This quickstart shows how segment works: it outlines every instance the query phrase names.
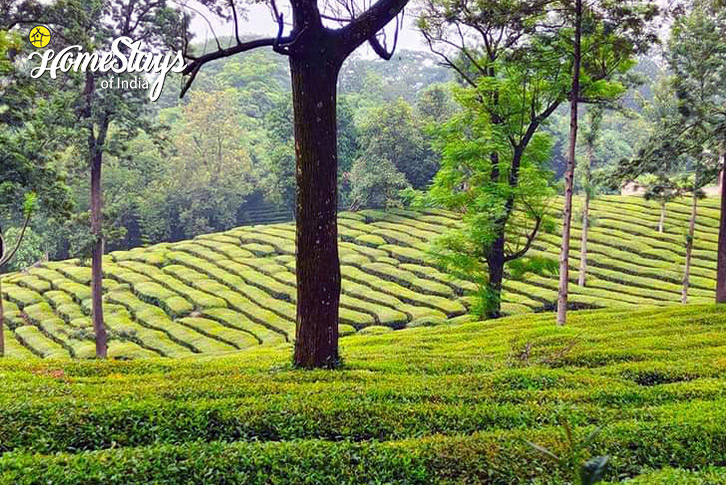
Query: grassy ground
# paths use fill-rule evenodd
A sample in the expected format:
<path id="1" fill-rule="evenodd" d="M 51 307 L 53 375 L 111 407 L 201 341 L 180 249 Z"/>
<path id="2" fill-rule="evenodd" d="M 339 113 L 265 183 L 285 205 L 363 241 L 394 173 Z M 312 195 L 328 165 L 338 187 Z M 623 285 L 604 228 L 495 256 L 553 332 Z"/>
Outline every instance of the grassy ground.
<path id="1" fill-rule="evenodd" d="M 555 327 L 553 314 L 519 315 L 492 322 L 451 324 L 373 335 L 346 337 L 341 344 L 346 367 L 337 371 L 294 371 L 289 366 L 290 344 L 279 343 L 223 356 L 107 362 L 5 360 L 0 366 L 0 483 L 436 483 L 568 483 L 572 471 L 534 451 L 524 440 L 541 444 L 558 453 L 566 453 L 564 419 L 579 438 L 602 426 L 588 453 L 612 455 L 606 478 L 615 481 L 638 476 L 638 483 L 726 483 L 726 307 L 695 306 L 632 310 L 577 311 L 566 328 Z"/>
<path id="2" fill-rule="evenodd" d="M 194 240 L 111 253 L 105 263 L 105 317 L 111 333 L 110 355 L 115 358 L 182 357 L 197 354 L 221 354 L 289 341 L 294 337 L 295 298 L 294 255 L 294 228 L 290 223 L 237 228 L 223 233 L 200 236 Z M 431 239 L 459 223 L 445 212 L 363 211 L 340 214 L 343 287 L 341 318 L 343 335 L 358 332 L 376 334 L 408 326 L 433 325 L 464 315 L 470 302 L 465 293 L 473 288 L 470 282 L 452 280 L 432 267 L 426 250 Z M 686 200 L 669 205 L 665 233 L 656 232 L 659 211 L 655 204 L 633 197 L 606 196 L 593 201 L 593 222 L 589 245 L 590 265 L 587 288 L 571 286 L 570 303 L 579 308 L 634 308 L 677 304 L 680 300 L 685 234 L 689 209 Z M 88 358 L 94 355 L 90 316 L 89 268 L 69 261 L 52 263 L 3 279 L 3 296 L 8 314 L 6 344 L 10 357 Z M 689 302 L 702 304 L 713 300 L 718 219 L 717 199 L 702 201 L 696 236 Z M 503 308 L 510 315 L 552 309 L 556 300 L 557 276 L 528 276 L 522 281 L 506 281 Z M 557 234 L 541 234 L 530 254 L 557 258 L 560 241 Z M 579 263 L 579 220 L 576 216 L 570 265 L 574 283 Z"/>

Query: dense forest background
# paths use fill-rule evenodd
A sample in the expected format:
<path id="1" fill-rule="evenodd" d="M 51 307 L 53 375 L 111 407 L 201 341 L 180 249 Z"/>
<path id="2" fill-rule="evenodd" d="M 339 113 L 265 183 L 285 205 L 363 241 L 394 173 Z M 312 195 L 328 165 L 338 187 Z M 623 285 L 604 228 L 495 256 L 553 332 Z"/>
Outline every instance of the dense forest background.
<path id="1" fill-rule="evenodd" d="M 168 78 L 161 99 L 144 107 L 143 113 L 150 128 L 118 144 L 118 149 L 107 157 L 102 175 L 105 194 L 104 225 L 107 252 L 165 241 L 175 241 L 244 224 L 287 221 L 294 215 L 295 165 L 289 71 L 286 58 L 261 50 L 216 61 L 202 71 L 186 98 L 179 100 L 179 78 Z M 456 97 L 458 83 L 451 70 L 439 65 L 439 57 L 423 51 L 399 51 L 389 62 L 359 55 L 348 60 L 342 68 L 338 88 L 339 199 L 342 210 L 403 205 L 402 188 L 426 189 L 438 169 L 441 155 L 436 142 L 439 127 L 459 109 Z M 88 256 L 89 185 L 87 159 L 71 143 L 54 161 L 71 192 L 72 218 L 62 220 L 36 215 L 23 246 L 7 271 L 17 270 L 44 259 L 84 258 Z M 650 132 L 646 113 L 663 72 L 657 62 L 642 58 L 633 72 L 635 84 L 618 109 L 606 110 L 596 146 L 595 171 L 606 172 L 621 160 L 634 156 L 633 149 Z M 569 117 L 564 106 L 550 120 L 545 129 L 553 139 L 551 169 L 558 181 L 564 171 Z M 0 220 L 10 242 L 19 232 L 20 220 Z M 110 140 L 128 135 L 111 131 Z M 602 186 L 599 191 L 611 192 L 618 187 Z"/>

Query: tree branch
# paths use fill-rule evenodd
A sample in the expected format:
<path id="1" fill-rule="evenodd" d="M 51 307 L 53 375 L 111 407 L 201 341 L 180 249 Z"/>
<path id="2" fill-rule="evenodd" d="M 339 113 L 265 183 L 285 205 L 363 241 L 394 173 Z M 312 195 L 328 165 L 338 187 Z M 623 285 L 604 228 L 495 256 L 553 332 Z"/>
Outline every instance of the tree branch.
<path id="1" fill-rule="evenodd" d="M 535 220 L 535 225 L 531 233 L 527 236 L 527 240 L 524 246 L 520 250 L 505 257 L 505 262 L 515 260 L 523 256 L 530 249 L 533 242 L 538 232 L 542 222 L 543 216 L 537 216 Z"/>
<path id="2" fill-rule="evenodd" d="M 28 226 L 31 215 L 30 211 L 26 216 L 22 227 L 21 232 L 14 248 L 8 255 L 4 256 L 0 255 L 0 267 L 6 263 L 11 260 L 18 250 L 21 244 Z"/>
<path id="3" fill-rule="evenodd" d="M 365 42 L 372 38 L 400 13 L 408 2 L 408 0 L 378 0 L 375 4 L 350 23 L 337 31 L 344 44 L 343 48 L 346 55 L 353 51 Z"/>
<path id="4" fill-rule="evenodd" d="M 235 54 L 255 49 L 261 47 L 271 47 L 277 44 L 279 40 L 278 38 L 264 38 L 238 44 L 231 47 L 217 50 L 195 58 L 187 65 L 182 73 L 185 76 L 189 76 L 188 80 L 185 82 L 180 94 L 180 98 L 183 98 L 186 93 L 191 86 L 197 74 L 202 66 L 207 63 L 218 59 L 231 56 Z"/>

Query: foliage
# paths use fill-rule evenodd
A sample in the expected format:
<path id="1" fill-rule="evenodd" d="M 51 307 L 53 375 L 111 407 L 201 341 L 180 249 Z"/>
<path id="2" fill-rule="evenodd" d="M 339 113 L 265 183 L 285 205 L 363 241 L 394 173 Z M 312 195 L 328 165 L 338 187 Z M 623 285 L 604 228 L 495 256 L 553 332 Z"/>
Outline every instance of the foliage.
<path id="1" fill-rule="evenodd" d="M 520 92 L 521 79 L 515 70 L 509 70 L 510 77 L 482 81 L 480 90 L 462 90 L 458 98 L 464 109 L 441 129 L 439 142 L 443 156 L 442 165 L 429 192 L 429 200 L 434 204 L 462 214 L 464 228 L 448 232 L 436 242 L 435 255 L 444 269 L 454 275 L 476 281 L 479 299 L 473 311 L 481 317 L 500 307 L 500 290 L 490 284 L 487 266 L 495 263 L 494 247 L 506 233 L 509 254 L 501 256 L 504 263 L 523 257 L 540 227 L 550 228 L 551 224 L 546 219 L 547 201 L 554 194 L 549 184 L 550 175 L 546 167 L 551 151 L 550 138 L 544 134 L 534 134 L 522 155 L 509 143 L 508 136 L 516 128 L 506 123 L 492 121 L 496 116 L 481 108 L 480 99 L 497 91 L 498 105 L 489 109 L 499 111 L 517 108 L 521 103 Z M 516 157 L 516 173 L 512 171 L 512 160 Z M 512 177 L 516 177 L 517 183 L 511 184 Z"/>
<path id="2" fill-rule="evenodd" d="M 348 180 L 351 187 L 350 196 L 350 210 L 356 210 L 367 207 L 374 208 L 388 208 L 402 205 L 399 192 L 405 188 L 410 187 L 404 174 L 397 170 L 395 166 L 390 160 L 371 154 L 365 154 L 356 159 L 348 176 Z"/>
<path id="3" fill-rule="evenodd" d="M 573 328 L 555 329 L 551 314 L 525 315 L 482 324 L 478 322 L 421 328 L 385 334 L 347 337 L 342 341 L 346 365 L 335 373 L 292 371 L 287 348 L 269 348 L 217 357 L 106 362 L 6 361 L 0 367 L 9 384 L 0 393 L 3 408 L 0 483 L 32 483 L 37 481 L 127 483 L 207 481 L 326 483 L 394 482 L 519 483 L 563 484 L 572 480 L 572 468 L 552 461 L 523 442 L 533 441 L 561 457 L 568 449 L 559 420 L 565 408 L 573 436 L 586 436 L 599 427 L 601 431 L 591 443 L 592 453 L 612 456 L 604 478 L 615 481 L 646 474 L 641 481 L 663 467 L 662 476 L 704 475 L 703 483 L 717 483 L 722 475 L 712 465 L 723 461 L 724 417 L 722 344 L 726 327 L 723 310 L 713 305 L 620 311 L 574 312 L 569 319 Z M 559 362 L 512 369 L 507 363 L 510 341 L 515 335 L 531 343 L 532 360 L 559 350 L 580 332 L 582 341 Z"/>
<path id="4" fill-rule="evenodd" d="M 363 142 L 361 148 L 360 157 L 372 159 L 388 159 L 395 169 L 404 174 L 407 180 L 414 188 L 419 189 L 425 188 L 431 180 L 437 169 L 437 161 L 430 146 L 430 142 L 423 132 L 420 122 L 414 118 L 414 109 L 401 98 L 370 112 L 369 116 L 361 124 L 360 135 Z"/>
<path id="5" fill-rule="evenodd" d="M 697 2 L 689 13 L 678 17 L 671 32 L 666 56 L 672 74 L 661 79 L 656 88 L 654 99 L 645 111 L 651 124 L 650 136 L 643 141 L 636 157 L 623 160 L 618 169 L 620 179 L 638 179 L 648 184 L 646 196 L 665 202 L 681 195 L 686 191 L 697 192 L 715 179 L 720 164 L 718 156 L 723 144 L 721 101 L 726 88 L 723 79 L 726 51 L 723 35 L 726 30 L 726 22 L 723 11 L 715 8 L 708 2 Z"/>
<path id="6" fill-rule="evenodd" d="M 533 448 L 547 457 L 555 461 L 563 468 L 573 470 L 572 474 L 573 478 L 572 483 L 580 485 L 591 485 L 602 481 L 610 456 L 599 456 L 586 459 L 586 455 L 588 448 L 594 441 L 597 436 L 601 431 L 601 428 L 597 428 L 589 433 L 585 438 L 579 441 L 575 437 L 571 427 L 566 418 L 562 418 L 561 423 L 566 435 L 566 445 L 564 454 L 560 457 L 545 447 L 528 441 L 527 443 Z"/>
<path id="7" fill-rule="evenodd" d="M 251 143 L 249 137 L 254 128 L 253 121 L 242 113 L 236 91 L 230 90 L 211 93 L 195 92 L 187 105 L 182 108 L 181 118 L 170 134 L 173 144 L 173 151 L 163 166 L 163 173 L 145 192 L 150 196 L 141 201 L 142 225 L 146 234 L 152 235 L 156 239 L 181 238 L 212 231 L 228 229 L 236 224 L 238 210 L 252 191 L 256 180 L 256 176 L 248 148 Z M 176 227 L 176 232 L 172 233 L 172 227 Z"/>

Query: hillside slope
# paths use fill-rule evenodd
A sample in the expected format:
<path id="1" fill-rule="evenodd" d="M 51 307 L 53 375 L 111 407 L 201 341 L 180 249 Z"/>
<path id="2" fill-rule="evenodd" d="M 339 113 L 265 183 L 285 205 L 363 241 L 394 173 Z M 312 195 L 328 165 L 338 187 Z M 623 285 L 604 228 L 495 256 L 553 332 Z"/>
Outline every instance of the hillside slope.
<path id="1" fill-rule="evenodd" d="M 160 356 L 177 357 L 203 353 L 224 353 L 266 344 L 279 344 L 293 339 L 295 314 L 294 229 L 293 223 L 243 227 L 186 241 L 112 253 L 106 257 L 104 285 L 106 321 L 111 330 L 110 355 L 121 359 Z M 459 223 L 450 213 L 434 210 L 422 213 L 402 210 L 386 212 L 368 210 L 340 215 L 341 253 L 343 280 L 341 319 L 343 334 L 355 332 L 378 333 L 407 326 L 430 325 L 465 315 L 469 301 L 465 295 L 474 286 L 468 281 L 454 281 L 432 267 L 426 251 L 429 241 Z M 685 233 L 689 209 L 686 200 L 670 204 L 665 233 L 657 233 L 658 210 L 655 204 L 636 197 L 605 196 L 592 202 L 593 226 L 590 231 L 590 267 L 587 288 L 571 286 L 570 303 L 576 308 L 632 308 L 679 303 L 680 299 Z M 90 268 L 75 261 L 54 262 L 4 278 L 2 291 L 7 313 L 6 347 L 10 357 L 91 357 L 94 353 L 90 316 Z M 709 303 L 713 300 L 718 219 L 717 199 L 706 199 L 699 212 L 689 299 L 693 303 Z M 556 301 L 557 276 L 526 275 L 523 281 L 506 282 L 503 309 L 508 315 L 551 309 Z M 557 258 L 560 239 L 557 234 L 541 234 L 530 253 Z M 579 261 L 579 222 L 576 217 L 570 265 L 575 283 Z"/>
<path id="2" fill-rule="evenodd" d="M 272 483 L 319 484 L 370 483 L 568 483 L 571 471 L 535 452 L 524 440 L 544 445 L 560 454 L 567 448 L 562 421 L 567 420 L 578 440 L 602 426 L 588 453 L 611 455 L 606 478 L 616 480 L 643 475 L 638 483 L 726 483 L 726 449 L 726 306 L 690 306 L 628 311 L 604 310 L 575 312 L 565 328 L 555 326 L 553 314 L 521 315 L 494 321 L 411 329 L 377 336 L 351 336 L 341 342 L 345 367 L 335 371 L 292 371 L 288 348 L 263 347 L 232 355 L 191 359 L 150 359 L 132 362 L 0 361 L 0 484 L 151 483 Z"/>

